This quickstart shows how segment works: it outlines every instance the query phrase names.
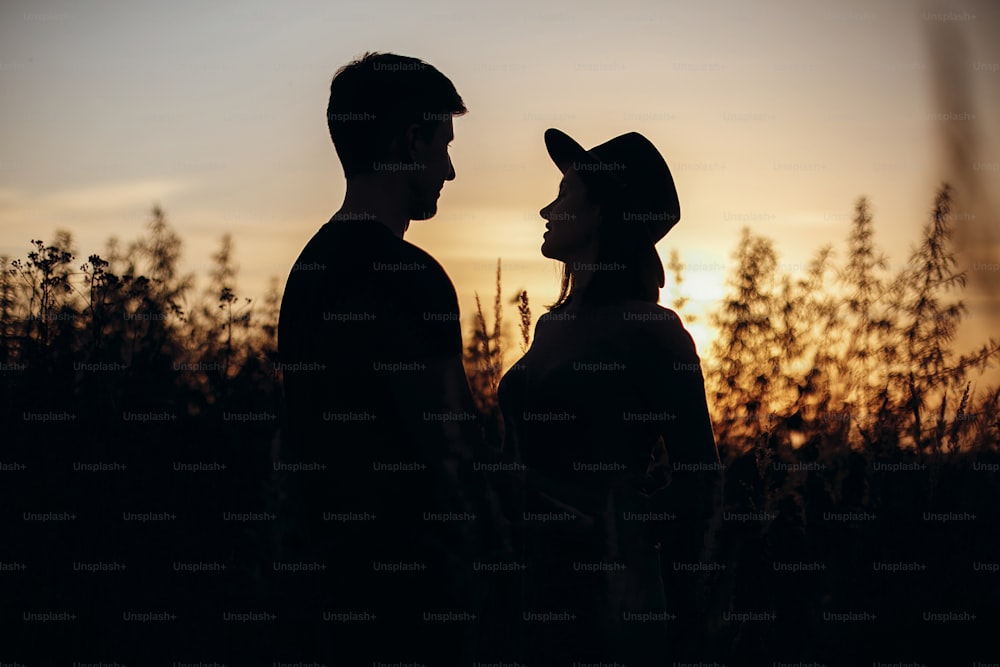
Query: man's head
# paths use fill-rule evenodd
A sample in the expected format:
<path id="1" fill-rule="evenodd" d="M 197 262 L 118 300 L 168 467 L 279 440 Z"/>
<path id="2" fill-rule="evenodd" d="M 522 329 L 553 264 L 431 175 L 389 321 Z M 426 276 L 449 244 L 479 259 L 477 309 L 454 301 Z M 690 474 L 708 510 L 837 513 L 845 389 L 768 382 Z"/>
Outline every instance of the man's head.
<path id="1" fill-rule="evenodd" d="M 406 181 L 411 219 L 428 219 L 436 213 L 437 199 L 444 182 L 456 176 L 448 154 L 448 144 L 453 138 L 452 117 L 468 111 L 451 81 L 432 66 L 418 59 L 393 54 L 367 53 L 362 57 L 339 69 L 331 84 L 327 116 L 330 133 L 348 180 L 368 174 L 392 175 Z"/>

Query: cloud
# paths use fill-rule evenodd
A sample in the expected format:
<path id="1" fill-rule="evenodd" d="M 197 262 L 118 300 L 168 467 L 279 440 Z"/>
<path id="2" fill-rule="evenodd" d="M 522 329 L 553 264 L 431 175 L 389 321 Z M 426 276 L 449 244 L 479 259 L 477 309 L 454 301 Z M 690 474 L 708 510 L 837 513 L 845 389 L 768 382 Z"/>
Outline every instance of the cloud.
<path id="1" fill-rule="evenodd" d="M 185 184 L 175 180 L 147 180 L 113 183 L 63 189 L 46 193 L 34 194 L 11 188 L 0 189 L 0 215 L 9 223 L 23 218 L 62 220 L 72 223 L 78 216 L 91 217 L 97 215 L 111 216 L 133 210 L 137 206 L 148 208 L 152 202 L 171 196 L 186 189 Z"/>
<path id="2" fill-rule="evenodd" d="M 138 180 L 60 189 L 38 193 L 19 188 L 0 188 L 0 230 L 4 231 L 0 244 L 0 255 L 21 256 L 27 251 L 28 242 L 32 239 L 51 240 L 56 230 L 63 229 L 70 231 L 78 247 L 90 252 L 98 251 L 110 236 L 133 237 L 140 222 L 146 222 L 151 206 L 189 188 L 178 180 L 158 180 L 142 179 Z"/>

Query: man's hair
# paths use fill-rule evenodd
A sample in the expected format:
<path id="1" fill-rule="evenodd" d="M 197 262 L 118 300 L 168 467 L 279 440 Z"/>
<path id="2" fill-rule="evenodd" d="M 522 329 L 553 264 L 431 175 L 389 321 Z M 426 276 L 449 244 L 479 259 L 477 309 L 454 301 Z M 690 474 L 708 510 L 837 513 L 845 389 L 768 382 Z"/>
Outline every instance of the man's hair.
<path id="1" fill-rule="evenodd" d="M 327 115 L 329 131 L 347 178 L 375 171 L 375 162 L 389 158 L 392 141 L 402 137 L 407 127 L 417 123 L 421 137 L 430 140 L 439 124 L 449 116 L 464 114 L 467 110 L 452 82 L 434 67 L 418 59 L 387 53 L 370 52 L 338 69 L 331 83 Z"/>

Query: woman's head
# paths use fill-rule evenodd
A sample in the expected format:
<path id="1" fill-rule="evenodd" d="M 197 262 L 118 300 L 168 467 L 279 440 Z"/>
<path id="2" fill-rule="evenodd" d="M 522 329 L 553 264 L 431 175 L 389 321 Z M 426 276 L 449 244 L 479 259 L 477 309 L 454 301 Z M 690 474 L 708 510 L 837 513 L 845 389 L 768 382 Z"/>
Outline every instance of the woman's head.
<path id="1" fill-rule="evenodd" d="M 539 212 L 541 217 L 547 221 L 541 251 L 544 256 L 564 262 L 568 265 L 596 262 L 598 243 L 598 230 L 601 220 L 601 209 L 592 192 L 573 167 L 563 173 L 556 198 Z"/>
<path id="2" fill-rule="evenodd" d="M 658 290 L 664 283 L 662 264 L 654 245 L 679 220 L 679 207 L 671 175 L 663 158 L 648 140 L 635 133 L 619 136 L 587 152 L 559 130 L 547 130 L 545 140 L 550 154 L 563 173 L 557 198 L 539 212 L 547 222 L 542 248 L 542 255 L 565 262 L 560 296 L 553 308 L 562 305 L 572 289 L 587 301 L 635 299 L 654 303 L 658 302 Z"/>

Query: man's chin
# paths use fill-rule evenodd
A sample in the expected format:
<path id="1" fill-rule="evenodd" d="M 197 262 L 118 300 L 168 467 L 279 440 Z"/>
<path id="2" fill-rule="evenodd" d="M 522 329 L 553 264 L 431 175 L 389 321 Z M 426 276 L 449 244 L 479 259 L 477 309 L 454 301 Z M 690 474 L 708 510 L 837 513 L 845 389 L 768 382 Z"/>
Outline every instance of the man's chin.
<path id="1" fill-rule="evenodd" d="M 430 208 L 416 209 L 410 211 L 409 216 L 411 220 L 427 220 L 433 218 L 437 212 L 437 207 L 435 203 Z"/>

